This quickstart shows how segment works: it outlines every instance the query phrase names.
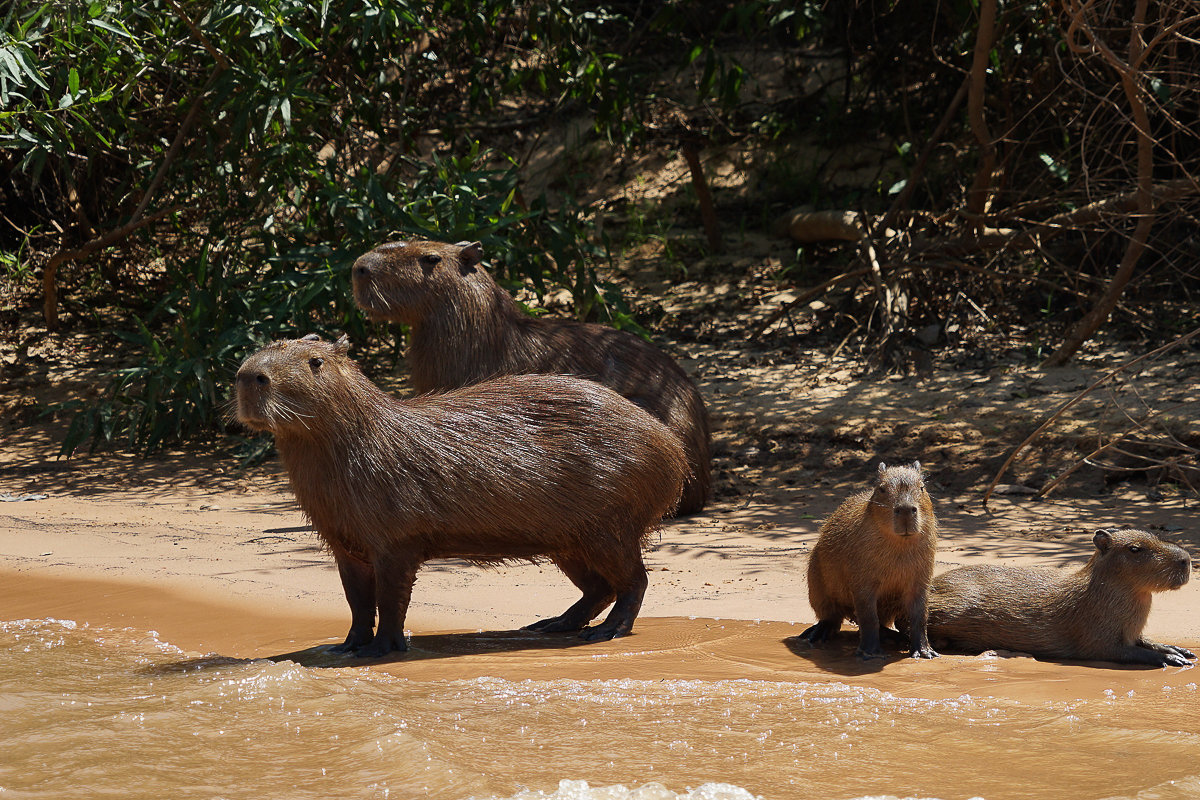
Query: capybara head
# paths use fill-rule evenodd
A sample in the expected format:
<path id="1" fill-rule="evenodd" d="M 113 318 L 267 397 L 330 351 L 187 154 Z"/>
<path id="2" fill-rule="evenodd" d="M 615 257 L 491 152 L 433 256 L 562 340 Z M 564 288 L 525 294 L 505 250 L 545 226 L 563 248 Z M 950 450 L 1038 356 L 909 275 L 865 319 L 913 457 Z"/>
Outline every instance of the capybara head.
<path id="1" fill-rule="evenodd" d="M 346 405 L 341 401 L 348 385 L 365 380 L 358 368 L 347 356 L 350 341 L 344 336 L 335 342 L 325 342 L 314 333 L 299 339 L 274 342 L 247 358 L 239 369 L 235 380 L 236 418 L 253 430 L 265 430 L 278 434 L 290 432 L 312 432 L 322 427 L 320 419 L 313 409 L 337 409 Z"/>
<path id="2" fill-rule="evenodd" d="M 1191 572 L 1191 558 L 1183 548 L 1173 543 L 1165 541 L 1149 531 L 1133 528 L 1107 528 L 1095 531 L 1093 541 L 1097 549 L 1088 565 L 1094 573 L 1103 571 L 1106 582 L 1118 582 L 1122 585 L 1150 592 L 1178 589 L 1189 581 Z"/>
<path id="3" fill-rule="evenodd" d="M 898 537 L 907 537 L 928 532 L 935 523 L 931 499 L 926 490 L 919 461 L 914 461 L 911 465 L 890 467 L 883 463 L 879 464 L 873 492 L 869 503 L 868 512 L 881 530 Z"/>
<path id="4" fill-rule="evenodd" d="M 479 265 L 484 256 L 480 242 L 462 242 L 450 244 L 424 240 L 384 244 L 359 257 L 352 267 L 353 294 L 356 302 L 371 318 L 408 324 L 417 324 L 444 305 L 466 302 L 486 303 L 495 284 Z"/>

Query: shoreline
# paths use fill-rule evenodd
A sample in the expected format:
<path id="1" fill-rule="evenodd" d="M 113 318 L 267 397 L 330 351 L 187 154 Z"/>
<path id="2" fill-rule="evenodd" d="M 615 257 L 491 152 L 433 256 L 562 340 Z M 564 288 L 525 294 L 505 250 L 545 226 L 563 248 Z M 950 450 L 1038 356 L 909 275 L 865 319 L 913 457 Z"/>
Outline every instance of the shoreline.
<path id="1" fill-rule="evenodd" d="M 857 634 L 849 627 L 831 644 L 816 649 L 794 639 L 812 620 L 805 582 L 806 557 L 820 523 L 845 495 L 845 487 L 808 487 L 760 503 L 744 502 L 665 524 L 646 560 L 651 583 L 632 637 L 587 644 L 572 635 L 529 634 L 516 629 L 575 601 L 577 590 L 552 566 L 523 565 L 489 569 L 452 561 L 432 562 L 419 573 L 406 626 L 412 633 L 409 653 L 372 663 L 331 656 L 323 651 L 343 638 L 350 618 L 332 560 L 279 486 L 243 491 L 154 493 L 143 497 L 59 495 L 0 507 L 0 618 L 12 619 L 68 619 L 94 627 L 152 631 L 193 658 L 287 658 L 314 667 L 364 667 L 419 681 L 497 677 L 512 680 L 743 680 L 837 682 L 907 696 L 946 700 L 966 694 L 1068 702 L 1101 698 L 1105 692 L 1154 691 L 1197 683 L 1195 668 L 1144 668 L 1096 662 L 1049 662 L 1025 657 L 949 655 L 921 662 L 896 654 L 885 662 L 862 663 L 853 657 Z M 1091 520 L 1114 510 L 1080 500 L 1035 503 L 1003 500 L 986 512 L 957 499 L 939 502 L 940 535 L 937 572 L 965 563 L 1014 563 L 1075 568 L 1090 555 Z M 1155 596 L 1146 634 L 1153 639 L 1200 650 L 1200 580 Z M 1164 525 L 1186 524 L 1194 513 L 1182 504 L 1175 508 L 1129 508 L 1093 524 L 1150 524 L 1148 510 Z"/>

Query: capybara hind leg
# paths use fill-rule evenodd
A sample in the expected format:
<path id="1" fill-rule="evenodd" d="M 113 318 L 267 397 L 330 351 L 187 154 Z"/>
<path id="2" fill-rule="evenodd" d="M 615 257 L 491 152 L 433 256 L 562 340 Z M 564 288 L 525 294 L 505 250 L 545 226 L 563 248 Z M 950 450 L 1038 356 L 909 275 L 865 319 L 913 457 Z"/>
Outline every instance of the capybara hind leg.
<path id="1" fill-rule="evenodd" d="M 354 652 L 370 642 L 374 635 L 376 604 L 375 579 L 373 566 L 365 562 L 345 555 L 339 555 L 336 560 L 345 595 L 352 611 L 352 625 L 344 642 L 332 648 L 331 652 L 341 654 Z"/>
<path id="2" fill-rule="evenodd" d="M 819 620 L 816 624 L 808 628 L 800 634 L 800 638 L 808 641 L 812 644 L 819 644 L 828 641 L 831 636 L 839 631 L 843 620 L 843 616 L 835 616 Z"/>
<path id="3" fill-rule="evenodd" d="M 377 629 L 373 640 L 353 653 L 357 657 L 369 658 L 380 657 L 396 651 L 404 651 L 408 649 L 403 630 L 405 618 L 418 565 L 406 563 L 401 560 L 378 557 L 376 561 L 376 601 L 379 617 Z"/>
<path id="4" fill-rule="evenodd" d="M 524 630 L 547 633 L 580 631 L 615 599 L 615 592 L 607 579 L 579 561 L 556 561 L 559 567 L 583 593 L 583 597 L 561 615 L 536 622 L 522 628 Z"/>
<path id="5" fill-rule="evenodd" d="M 622 589 L 618 590 L 613 607 L 605 621 L 599 625 L 585 629 L 580 633 L 581 638 L 591 641 L 603 641 L 627 635 L 632 631 L 633 624 L 640 610 L 648 583 L 645 568 L 638 556 L 636 570 L 629 578 Z"/>
<path id="6" fill-rule="evenodd" d="M 675 517 L 687 516 L 702 511 L 708 499 L 709 491 L 707 483 L 707 476 L 703 479 L 698 477 L 693 463 L 693 470 L 684 483 L 681 498 L 676 509 L 671 515 Z"/>

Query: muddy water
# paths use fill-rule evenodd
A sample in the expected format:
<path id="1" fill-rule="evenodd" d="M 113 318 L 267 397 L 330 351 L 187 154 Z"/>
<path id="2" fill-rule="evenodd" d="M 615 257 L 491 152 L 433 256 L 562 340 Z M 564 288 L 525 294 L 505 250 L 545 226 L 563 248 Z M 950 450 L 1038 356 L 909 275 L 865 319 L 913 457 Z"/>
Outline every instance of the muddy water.
<path id="1" fill-rule="evenodd" d="M 363 666 L 328 654 L 324 645 L 283 652 L 303 639 L 283 637 L 271 659 L 188 652 L 146 630 L 38 618 L 0 623 L 0 794 L 5 797 L 242 798 L 281 797 L 596 798 L 854 798 L 872 796 L 959 798 L 1193 798 L 1200 794 L 1200 702 L 1194 670 L 1124 670 L 1092 665 L 1054 665 L 1026 659 L 948 657 L 924 664 L 900 658 L 886 665 L 860 666 L 852 659 L 853 637 L 822 653 L 806 652 L 788 624 L 676 619 L 639 619 L 639 634 L 617 642 L 578 646 L 573 640 L 516 633 L 461 633 L 412 636 L 410 654 L 387 663 Z"/>

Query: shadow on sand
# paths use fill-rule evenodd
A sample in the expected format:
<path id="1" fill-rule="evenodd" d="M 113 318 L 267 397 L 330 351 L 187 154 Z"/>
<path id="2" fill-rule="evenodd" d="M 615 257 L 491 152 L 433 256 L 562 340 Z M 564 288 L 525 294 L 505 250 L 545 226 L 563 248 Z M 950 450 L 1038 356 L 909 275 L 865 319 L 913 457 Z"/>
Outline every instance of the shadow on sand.
<path id="1" fill-rule="evenodd" d="M 275 662 L 289 661 L 305 667 L 318 668 L 344 668 L 425 661 L 474 655 L 487 655 L 536 650 L 559 652 L 593 644 L 573 632 L 547 634 L 520 630 L 465 633 L 423 634 L 408 637 L 409 650 L 377 658 L 361 658 L 351 655 L 331 652 L 336 644 L 323 644 L 300 650 L 261 658 L 238 658 L 210 655 L 146 667 L 145 674 L 163 675 L 215 669 L 265 660 Z"/>

